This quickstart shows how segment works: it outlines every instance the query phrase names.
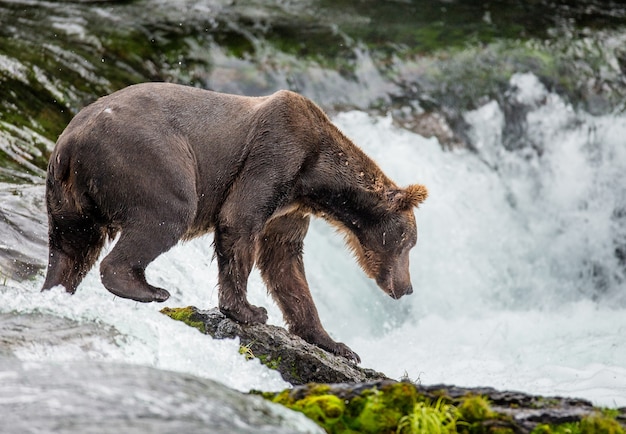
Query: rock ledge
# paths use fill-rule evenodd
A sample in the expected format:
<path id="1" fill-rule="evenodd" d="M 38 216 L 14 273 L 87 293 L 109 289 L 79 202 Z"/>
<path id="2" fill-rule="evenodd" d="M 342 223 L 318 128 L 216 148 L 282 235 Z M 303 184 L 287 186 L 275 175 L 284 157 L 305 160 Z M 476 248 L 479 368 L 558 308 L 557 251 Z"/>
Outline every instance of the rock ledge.
<path id="1" fill-rule="evenodd" d="M 446 385 L 433 385 L 427 386 L 406 381 L 395 381 L 376 371 L 359 367 L 346 359 L 333 355 L 277 326 L 269 325 L 243 325 L 229 319 L 216 308 L 208 310 L 187 307 L 183 308 L 166 308 L 161 311 L 175 320 L 179 320 L 217 339 L 240 338 L 241 353 L 250 358 L 255 357 L 267 366 L 280 372 L 283 378 L 295 387 L 277 393 L 259 392 L 267 399 L 303 413 L 323 427 L 328 432 L 404 432 L 407 424 L 420 422 L 415 418 L 419 411 L 453 411 L 458 425 L 445 427 L 444 432 L 506 433 L 561 434 L 566 432 L 577 433 L 605 433 L 625 434 L 626 409 L 604 410 L 596 408 L 586 400 L 569 398 L 536 396 L 518 392 L 500 391 L 490 388 L 463 388 Z"/>
<path id="2" fill-rule="evenodd" d="M 217 339 L 240 338 L 241 352 L 247 357 L 256 357 L 265 365 L 280 372 L 284 380 L 294 385 L 306 384 L 311 382 L 324 383 L 357 383 L 377 380 L 388 379 L 385 375 L 370 369 L 364 369 L 345 359 L 334 355 L 290 333 L 283 328 L 271 325 L 242 325 L 228 318 L 217 309 L 203 310 L 191 306 L 184 308 L 165 308 L 161 312 L 175 319 L 180 320 Z"/>

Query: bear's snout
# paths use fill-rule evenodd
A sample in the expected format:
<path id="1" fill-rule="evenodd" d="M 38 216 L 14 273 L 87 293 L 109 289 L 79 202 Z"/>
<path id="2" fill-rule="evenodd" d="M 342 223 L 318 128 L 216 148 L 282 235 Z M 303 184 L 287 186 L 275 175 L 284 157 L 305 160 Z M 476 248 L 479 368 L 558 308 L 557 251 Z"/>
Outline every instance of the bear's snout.
<path id="1" fill-rule="evenodd" d="M 410 283 L 410 279 L 405 280 L 402 282 L 393 279 L 387 278 L 377 278 L 376 280 L 379 287 L 392 298 L 396 300 L 401 298 L 402 296 L 412 294 L 413 292 L 412 284 Z"/>
<path id="2" fill-rule="evenodd" d="M 383 272 L 377 276 L 376 281 L 379 287 L 394 299 L 399 299 L 405 295 L 412 294 L 413 290 L 411 282 L 409 267 L 409 249 L 406 249 L 400 257 L 392 264 L 387 268 L 383 268 Z"/>
<path id="3" fill-rule="evenodd" d="M 412 285 L 409 284 L 409 285 L 403 288 L 394 287 L 389 293 L 390 296 L 395 299 L 398 299 L 405 295 L 413 294 L 413 290 Z"/>

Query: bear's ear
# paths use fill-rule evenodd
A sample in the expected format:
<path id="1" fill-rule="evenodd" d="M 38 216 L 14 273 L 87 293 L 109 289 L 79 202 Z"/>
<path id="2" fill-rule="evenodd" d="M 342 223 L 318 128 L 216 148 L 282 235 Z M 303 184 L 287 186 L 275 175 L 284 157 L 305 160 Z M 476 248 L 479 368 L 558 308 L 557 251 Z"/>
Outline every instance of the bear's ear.
<path id="1" fill-rule="evenodd" d="M 428 196 L 428 190 L 424 185 L 418 184 L 410 185 L 404 189 L 396 190 L 390 197 L 393 209 L 404 211 L 419 206 L 419 204 L 426 200 Z"/>

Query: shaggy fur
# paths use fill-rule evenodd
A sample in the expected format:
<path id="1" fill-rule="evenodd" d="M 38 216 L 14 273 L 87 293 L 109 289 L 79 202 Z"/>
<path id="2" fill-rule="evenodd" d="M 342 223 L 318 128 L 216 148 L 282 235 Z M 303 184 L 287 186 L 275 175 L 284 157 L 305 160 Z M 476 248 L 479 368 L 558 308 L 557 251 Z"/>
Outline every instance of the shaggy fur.
<path id="1" fill-rule="evenodd" d="M 358 361 L 358 356 L 343 344 L 333 341 L 322 327 L 305 276 L 302 259 L 303 242 L 311 214 L 327 219 L 347 234 L 347 240 L 363 269 L 393 299 L 412 292 L 409 273 L 409 251 L 418 240 L 413 208 L 426 199 L 427 189 L 419 184 L 400 189 L 309 100 L 293 92 L 281 91 L 270 96 L 257 98 L 222 94 L 173 84 L 153 83 L 132 86 L 100 99 L 81 111 L 70 123 L 57 142 L 48 167 L 46 198 L 49 221 L 49 263 L 44 290 L 61 284 L 72 294 L 95 262 L 107 237 L 121 235 L 111 252 L 103 259 L 100 269 L 103 285 L 115 295 L 143 302 L 165 301 L 170 293 L 146 282 L 145 269 L 155 258 L 179 242 L 214 230 L 214 245 L 219 271 L 219 307 L 227 316 L 244 323 L 264 323 L 268 317 L 264 308 L 251 305 L 246 299 L 247 277 L 255 263 L 259 268 L 268 289 L 280 307 L 291 331 L 329 351 Z"/>

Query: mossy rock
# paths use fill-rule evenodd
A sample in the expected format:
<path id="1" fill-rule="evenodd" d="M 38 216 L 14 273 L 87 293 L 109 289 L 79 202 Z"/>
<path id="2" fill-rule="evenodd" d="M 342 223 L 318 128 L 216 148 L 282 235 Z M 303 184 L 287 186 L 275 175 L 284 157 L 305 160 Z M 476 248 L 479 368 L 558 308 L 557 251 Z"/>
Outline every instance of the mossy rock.
<path id="1" fill-rule="evenodd" d="M 264 393 L 265 397 L 294 410 L 302 412 L 330 433 L 381 433 L 410 432 L 410 420 L 407 416 L 413 414 L 416 408 L 428 407 L 433 409 L 437 408 L 430 404 L 426 398 L 419 396 L 414 385 L 406 382 L 399 382 L 387 381 L 364 388 L 358 385 L 343 385 L 343 388 L 337 391 L 338 384 L 333 386 L 312 384 L 306 386 L 306 390 L 301 389 L 284 391 L 274 395 Z"/>
<path id="2" fill-rule="evenodd" d="M 623 411 L 604 411 L 594 408 L 585 401 L 562 398 L 544 398 L 513 392 L 500 392 L 493 389 L 463 389 L 452 386 L 433 386 L 425 387 L 408 382 L 396 382 L 389 380 L 363 384 L 336 384 L 330 385 L 310 384 L 274 394 L 264 393 L 265 398 L 307 415 L 329 433 L 425 433 L 509 434 L 518 433 L 547 434 L 589 434 L 593 433 L 624 434 L 624 426 L 620 424 L 624 416 Z M 537 400 L 550 403 L 540 409 L 535 408 Z"/>
<path id="3" fill-rule="evenodd" d="M 231 339 L 238 338 L 240 342 L 240 353 L 248 360 L 255 358 L 265 365 L 280 372 L 284 380 L 294 384 L 305 384 L 309 382 L 332 383 L 336 382 L 363 381 L 386 378 L 383 374 L 370 369 L 360 368 L 347 359 L 329 353 L 280 327 L 267 324 L 257 324 L 251 325 L 241 324 L 228 318 L 216 308 L 204 311 L 191 306 L 182 308 L 165 308 L 161 312 L 176 320 L 181 321 L 216 339 Z"/>
<path id="4" fill-rule="evenodd" d="M 583 418 L 579 421 L 557 425 L 541 424 L 534 429 L 531 434 L 624 434 L 626 431 L 622 425 L 616 419 L 616 415 L 609 412 L 596 411 L 596 412 Z"/>
<path id="5" fill-rule="evenodd" d="M 202 333 L 206 333 L 206 329 L 204 321 L 197 315 L 197 311 L 194 307 L 188 306 L 190 307 L 178 308 L 171 308 L 167 307 L 163 308 L 160 312 L 166 315 L 175 320 L 181 321 L 190 326 L 197 329 Z"/>
<path id="6" fill-rule="evenodd" d="M 390 381 L 372 385 L 366 388 L 355 384 L 353 388 L 347 385 L 337 391 L 335 386 L 309 384 L 306 391 L 299 389 L 295 391 L 287 390 L 273 396 L 265 393 L 265 397 L 294 410 L 301 412 L 317 423 L 329 433 L 414 433 L 417 426 L 427 427 L 427 432 L 456 432 L 456 421 L 458 414 L 448 400 L 441 399 L 433 404 L 428 397 L 419 395 L 413 384 L 406 382 L 394 382 Z M 428 417 L 427 423 L 423 423 L 424 414 Z"/>

